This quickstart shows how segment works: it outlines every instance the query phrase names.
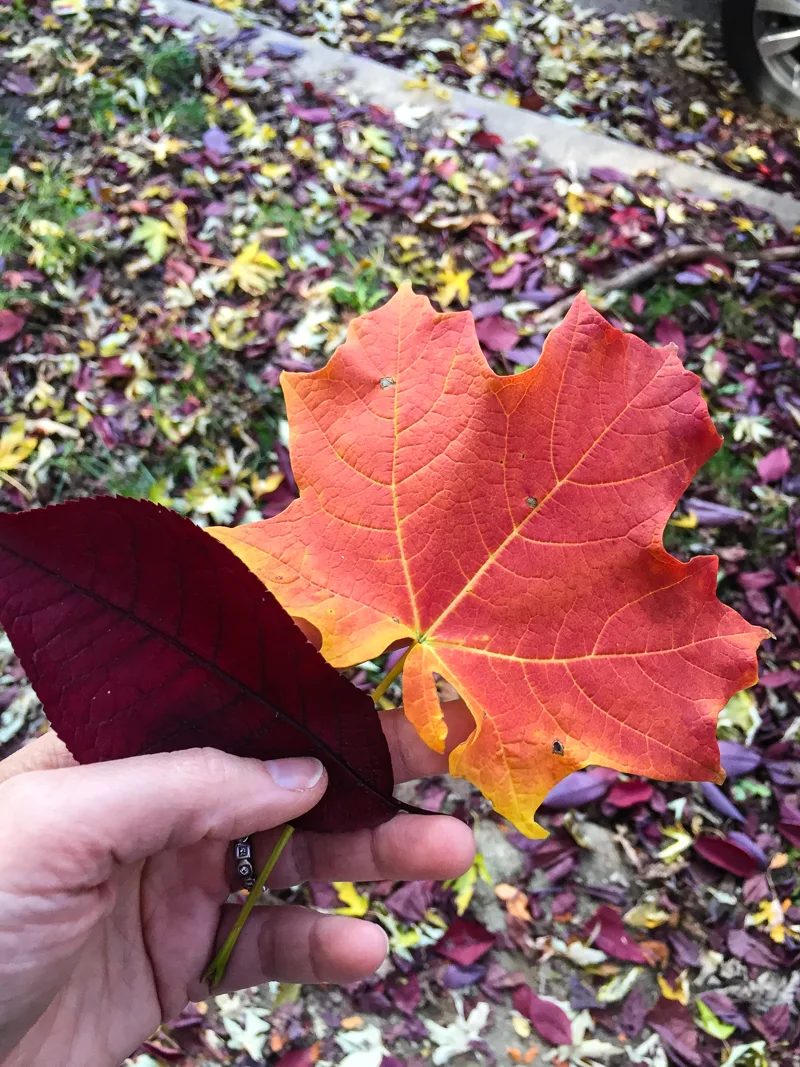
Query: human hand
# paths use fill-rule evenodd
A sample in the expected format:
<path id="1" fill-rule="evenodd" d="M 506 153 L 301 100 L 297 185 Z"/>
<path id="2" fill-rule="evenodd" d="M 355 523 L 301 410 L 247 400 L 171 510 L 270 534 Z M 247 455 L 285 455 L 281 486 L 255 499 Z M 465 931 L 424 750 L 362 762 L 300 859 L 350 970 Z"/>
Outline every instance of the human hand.
<path id="1" fill-rule="evenodd" d="M 0 764 L 0 1060 L 13 1067 L 115 1067 L 158 1027 L 192 1001 L 210 995 L 201 974 L 235 920 L 239 906 L 224 903 L 233 889 L 228 862 L 231 840 L 252 833 L 256 870 L 266 861 L 283 823 L 295 820 L 320 800 L 328 780 L 317 760 L 282 760 L 266 764 L 207 749 L 144 756 L 79 767 L 52 731 Z M 306 880 L 364 880 L 446 878 L 460 875 L 472 861 L 475 846 L 469 828 L 451 817 L 400 815 L 374 830 L 330 835 L 295 832 L 268 882 L 275 889 Z M 220 992 L 268 981 L 348 983 L 372 973 L 384 959 L 388 945 L 381 927 L 366 921 L 284 906 L 257 908 L 250 917 L 232 955 Z M 381 716 L 398 781 L 446 771 L 446 759 L 425 747 L 399 709 Z M 445 705 L 453 746 L 469 733 L 472 719 L 460 701 Z"/>

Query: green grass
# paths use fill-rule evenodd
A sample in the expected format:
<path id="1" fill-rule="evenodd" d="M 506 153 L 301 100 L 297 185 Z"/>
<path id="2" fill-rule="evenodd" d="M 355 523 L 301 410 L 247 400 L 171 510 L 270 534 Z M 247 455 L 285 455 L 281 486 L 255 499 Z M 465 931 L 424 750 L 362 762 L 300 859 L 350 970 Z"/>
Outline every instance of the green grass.
<path id="1" fill-rule="evenodd" d="M 164 84 L 173 89 L 179 90 L 188 86 L 194 77 L 200 70 L 200 60 L 197 52 L 185 45 L 178 42 L 169 42 L 162 45 L 154 52 L 145 58 L 147 73 L 154 75 Z"/>

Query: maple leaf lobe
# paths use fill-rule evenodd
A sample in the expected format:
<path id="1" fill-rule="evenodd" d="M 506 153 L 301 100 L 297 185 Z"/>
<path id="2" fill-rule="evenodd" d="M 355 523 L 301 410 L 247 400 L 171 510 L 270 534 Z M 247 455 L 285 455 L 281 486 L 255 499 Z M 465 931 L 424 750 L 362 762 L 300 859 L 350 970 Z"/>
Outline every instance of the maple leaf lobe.
<path id="1" fill-rule="evenodd" d="M 386 305 L 351 322 L 346 341 L 319 372 L 282 375 L 299 499 L 277 518 L 232 530 L 212 531 L 257 572 L 289 611 L 318 627 L 324 656 L 339 667 L 371 659 L 396 641 L 414 639 L 403 674 L 405 710 L 427 744 L 442 752 L 447 738 L 433 673 L 449 680 L 471 709 L 477 728 L 450 756 L 451 773 L 469 778 L 525 833 L 542 836 L 532 814 L 550 788 L 572 771 L 592 763 L 661 778 L 719 779 L 714 720 L 730 694 L 756 681 L 755 649 L 764 634 L 715 599 L 717 558 L 704 556 L 683 564 L 665 552 L 662 528 L 696 471 L 722 441 L 711 423 L 697 377 L 684 369 L 672 346 L 658 350 L 614 328 L 580 296 L 562 325 L 550 333 L 537 366 L 518 376 L 499 377 L 481 353 L 470 313 L 439 313 L 405 286 Z M 393 390 L 375 390 L 375 381 L 392 376 Z"/>

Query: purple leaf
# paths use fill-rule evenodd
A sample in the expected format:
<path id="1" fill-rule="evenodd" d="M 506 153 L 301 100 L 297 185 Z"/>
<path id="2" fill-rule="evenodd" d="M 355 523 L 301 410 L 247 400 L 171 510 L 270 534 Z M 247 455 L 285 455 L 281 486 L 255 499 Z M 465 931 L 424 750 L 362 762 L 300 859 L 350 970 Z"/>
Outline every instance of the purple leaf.
<path id="1" fill-rule="evenodd" d="M 745 818 L 721 790 L 714 783 L 702 782 L 700 786 L 702 793 L 709 804 L 722 814 L 744 824 Z"/>
<path id="2" fill-rule="evenodd" d="M 439 955 L 462 967 L 467 967 L 473 964 L 495 945 L 495 936 L 479 923 L 470 919 L 456 918 L 443 937 L 436 943 L 435 952 Z"/>
<path id="3" fill-rule="evenodd" d="M 497 352 L 504 352 L 512 350 L 519 341 L 518 328 L 508 320 L 498 315 L 493 315 L 479 321 L 476 326 L 477 335 L 481 343 L 491 350 Z"/>
<path id="4" fill-rule="evenodd" d="M 400 885 L 384 902 L 388 910 L 397 918 L 406 923 L 416 923 L 422 921 L 426 912 L 432 903 L 434 882 L 430 881 L 412 881 Z"/>
<path id="5" fill-rule="evenodd" d="M 635 940 L 629 935 L 618 912 L 606 905 L 601 905 L 586 925 L 586 932 L 591 939 L 591 944 L 613 958 L 644 965 L 648 962 Z"/>
<path id="6" fill-rule="evenodd" d="M 675 344 L 678 350 L 678 354 L 682 360 L 686 354 L 686 345 L 685 336 L 682 329 L 676 321 L 667 317 L 663 317 L 658 321 L 654 333 L 659 345 Z"/>
<path id="7" fill-rule="evenodd" d="M 229 155 L 232 150 L 229 140 L 225 132 L 218 127 L 214 126 L 207 130 L 203 136 L 203 145 L 209 151 L 221 157 Z"/>
<path id="8" fill-rule="evenodd" d="M 729 931 L 728 938 L 728 948 L 733 955 L 747 963 L 755 966 L 776 969 L 780 966 L 780 961 L 770 948 L 740 928 Z"/>
<path id="9" fill-rule="evenodd" d="M 620 1025 L 628 1038 L 637 1038 L 644 1028 L 645 1022 L 649 1009 L 643 994 L 637 986 L 632 991 L 625 1000 L 620 1016 Z"/>
<path id="10" fill-rule="evenodd" d="M 728 778 L 735 778 L 750 773 L 758 767 L 762 761 L 760 753 L 756 749 L 746 747 L 735 742 L 725 741 L 719 741 L 719 747 L 722 766 Z"/>
<path id="11" fill-rule="evenodd" d="M 776 482 L 791 470 L 791 459 L 787 447 L 782 446 L 772 450 L 757 462 L 757 470 L 762 483 Z"/>
<path id="12" fill-rule="evenodd" d="M 609 782 L 605 778 L 590 771 L 575 771 L 570 774 L 553 788 L 547 795 L 544 801 L 544 806 L 559 810 L 569 810 L 576 807 L 580 807 L 604 796 L 609 788 Z"/>
<path id="13" fill-rule="evenodd" d="M 743 1030 L 749 1029 L 749 1022 L 747 1018 L 726 995 L 720 992 L 712 991 L 702 993 L 700 998 L 713 1013 L 723 1022 Z"/>
<path id="14" fill-rule="evenodd" d="M 749 517 L 746 512 L 733 508 L 696 498 L 690 498 L 684 501 L 687 506 L 696 516 L 700 526 L 717 526 L 730 524 Z"/>
<path id="15" fill-rule="evenodd" d="M 559 1006 L 537 996 L 528 985 L 515 989 L 512 999 L 514 1008 L 529 1020 L 538 1034 L 553 1045 L 571 1045 L 573 1041 L 572 1028 L 568 1016 Z"/>
<path id="16" fill-rule="evenodd" d="M 769 1045 L 776 1045 L 784 1036 L 790 1024 L 790 1012 L 788 1004 L 784 1003 L 775 1006 L 759 1018 L 753 1018 L 753 1025 L 764 1037 Z"/>
<path id="17" fill-rule="evenodd" d="M 302 120 L 312 124 L 322 124 L 332 121 L 332 114 L 330 109 L 322 107 L 312 108 L 303 107 L 293 103 L 286 104 L 286 111 Z"/>
<path id="18" fill-rule="evenodd" d="M 487 285 L 490 290 L 507 290 L 516 287 L 520 282 L 522 275 L 522 267 L 520 263 L 514 263 L 510 268 L 501 275 L 488 275 Z"/>

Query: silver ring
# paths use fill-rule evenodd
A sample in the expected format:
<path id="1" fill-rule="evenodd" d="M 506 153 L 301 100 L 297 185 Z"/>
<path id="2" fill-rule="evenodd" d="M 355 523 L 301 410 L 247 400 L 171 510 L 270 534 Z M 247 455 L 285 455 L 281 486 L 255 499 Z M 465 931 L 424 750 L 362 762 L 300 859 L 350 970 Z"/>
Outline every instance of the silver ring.
<path id="1" fill-rule="evenodd" d="M 252 853 L 249 835 L 233 841 L 233 847 L 237 873 L 241 880 L 244 889 L 250 890 L 254 887 L 256 880 L 252 859 Z"/>

